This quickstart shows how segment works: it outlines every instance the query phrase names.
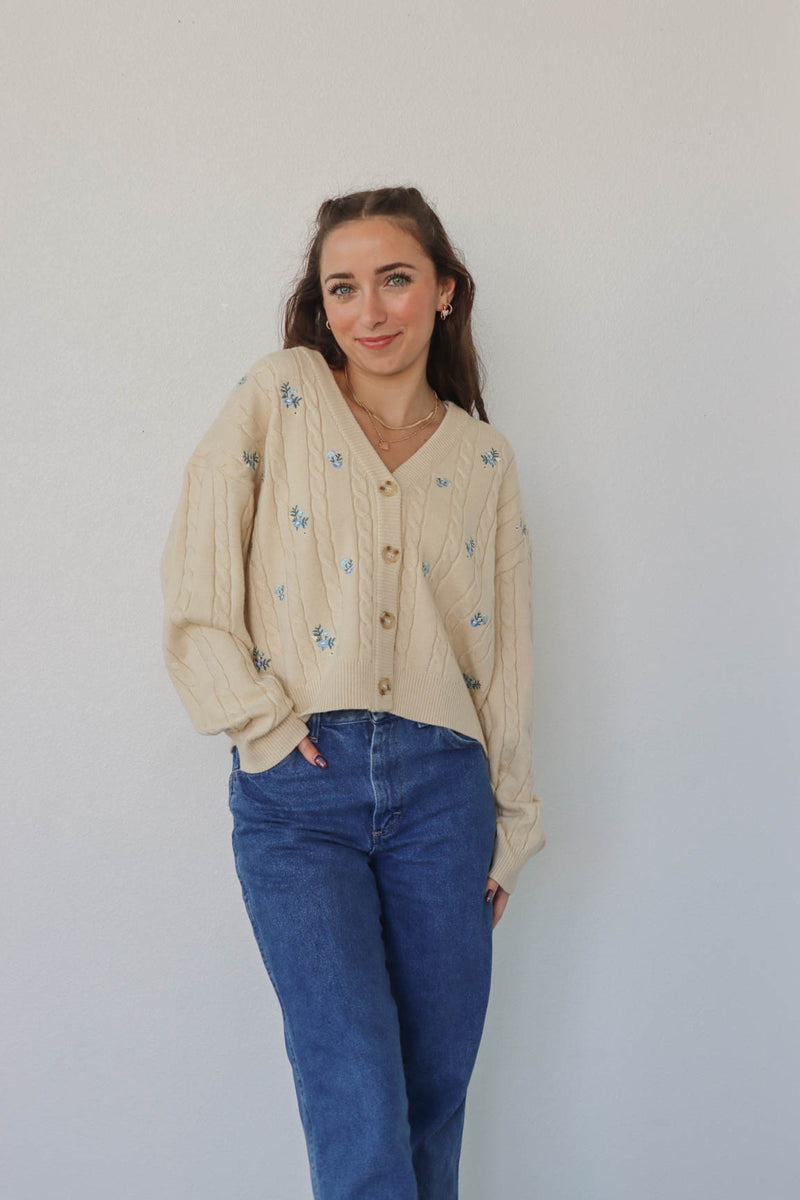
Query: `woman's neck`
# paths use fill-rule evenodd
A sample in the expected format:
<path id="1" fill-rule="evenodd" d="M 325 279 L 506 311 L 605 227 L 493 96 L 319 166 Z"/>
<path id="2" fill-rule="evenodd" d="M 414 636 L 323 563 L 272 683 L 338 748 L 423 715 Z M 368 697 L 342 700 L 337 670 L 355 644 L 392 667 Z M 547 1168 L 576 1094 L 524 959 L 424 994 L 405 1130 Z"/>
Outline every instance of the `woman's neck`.
<path id="1" fill-rule="evenodd" d="M 409 396 L 409 383 L 407 379 L 387 377 L 378 384 L 368 384 L 348 367 L 347 377 L 344 370 L 336 368 L 332 372 L 342 393 L 352 409 L 366 416 L 363 405 L 391 426 L 409 425 L 428 416 L 436 404 L 435 393 L 423 375 L 414 393 Z"/>

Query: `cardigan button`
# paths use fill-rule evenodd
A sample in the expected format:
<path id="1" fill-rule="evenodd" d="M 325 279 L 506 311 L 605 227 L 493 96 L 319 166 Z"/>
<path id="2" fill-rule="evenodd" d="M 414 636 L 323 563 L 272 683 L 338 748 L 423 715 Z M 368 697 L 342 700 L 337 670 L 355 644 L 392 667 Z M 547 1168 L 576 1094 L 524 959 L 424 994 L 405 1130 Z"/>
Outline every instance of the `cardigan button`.
<path id="1" fill-rule="evenodd" d="M 400 552 L 399 549 L 386 545 L 382 551 L 382 556 L 386 562 L 395 562 L 399 556 Z"/>
<path id="2" fill-rule="evenodd" d="M 395 623 L 395 616 L 391 612 L 385 611 L 381 614 L 380 621 L 383 628 L 388 629 L 393 627 Z"/>
<path id="3" fill-rule="evenodd" d="M 380 485 L 378 490 L 388 496 L 394 495 L 399 489 L 398 485 L 393 479 L 387 479 Z"/>
<path id="4" fill-rule="evenodd" d="M 384 677 L 378 681 L 378 689 L 381 695 L 384 695 L 391 690 L 391 684 L 389 678 Z"/>

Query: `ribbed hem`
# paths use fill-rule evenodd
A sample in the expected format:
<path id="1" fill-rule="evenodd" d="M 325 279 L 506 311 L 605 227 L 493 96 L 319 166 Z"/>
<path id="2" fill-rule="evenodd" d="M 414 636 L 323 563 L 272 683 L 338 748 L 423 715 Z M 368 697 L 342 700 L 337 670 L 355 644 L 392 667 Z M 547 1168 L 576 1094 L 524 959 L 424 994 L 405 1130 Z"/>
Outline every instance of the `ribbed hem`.
<path id="1" fill-rule="evenodd" d="M 291 688 L 283 681 L 283 687 L 294 709 L 278 726 L 266 733 L 259 733 L 260 718 L 253 721 L 248 728 L 229 735 L 239 751 L 241 769 L 250 773 L 269 769 L 294 749 L 310 731 L 304 718 L 312 713 L 347 708 L 392 712 L 406 719 L 445 726 L 479 741 L 487 755 L 487 742 L 476 710 L 462 679 L 436 679 L 430 675 L 401 670 L 392 678 L 392 690 L 384 695 L 378 691 L 375 666 L 344 661 L 338 664 L 336 675 L 318 680 L 300 688 Z"/>
<path id="2" fill-rule="evenodd" d="M 391 679 L 391 691 L 383 695 L 378 690 L 379 674 L 372 665 L 343 661 L 338 663 L 335 676 L 315 681 L 303 688 L 289 688 L 284 681 L 284 687 L 297 713 L 302 715 L 344 708 L 368 709 L 372 711 L 389 711 L 407 719 L 447 726 L 465 735 L 477 739 L 488 754 L 487 743 L 477 712 L 462 678 L 436 678 L 427 673 L 418 673 L 399 668 Z"/>

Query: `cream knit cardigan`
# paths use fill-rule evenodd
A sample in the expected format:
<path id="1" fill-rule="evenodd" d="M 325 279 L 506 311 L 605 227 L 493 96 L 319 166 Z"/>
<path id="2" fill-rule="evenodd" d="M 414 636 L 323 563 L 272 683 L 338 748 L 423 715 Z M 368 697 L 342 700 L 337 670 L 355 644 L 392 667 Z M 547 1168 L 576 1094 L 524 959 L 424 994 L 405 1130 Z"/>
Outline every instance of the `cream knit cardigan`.
<path id="1" fill-rule="evenodd" d="M 410 459 L 390 473 L 350 410 L 322 354 L 300 347 L 267 353 L 244 374 L 190 457 L 160 565 L 164 605 L 163 651 L 169 675 L 198 733 L 227 733 L 239 751 L 242 771 L 265 771 L 291 752 L 310 730 L 304 719 L 313 712 L 349 707 L 388 711 L 413 720 L 443 725 L 479 740 L 486 754 L 495 801 L 497 832 L 490 875 L 511 893 L 522 865 L 545 844 L 539 802 L 533 791 L 533 653 L 532 552 L 513 449 L 501 432 L 449 401 L 442 422 Z"/>

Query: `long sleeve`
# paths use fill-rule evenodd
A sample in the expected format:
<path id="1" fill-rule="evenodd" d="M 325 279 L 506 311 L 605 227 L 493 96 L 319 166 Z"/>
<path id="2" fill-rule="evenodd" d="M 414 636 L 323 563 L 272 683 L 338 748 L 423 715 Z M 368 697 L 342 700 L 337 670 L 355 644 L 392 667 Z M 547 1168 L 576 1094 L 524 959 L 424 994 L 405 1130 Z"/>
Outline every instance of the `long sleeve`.
<path id="1" fill-rule="evenodd" d="M 227 733 L 239 748 L 242 769 L 252 772 L 269 769 L 289 753 L 310 730 L 297 713 L 279 680 L 254 660 L 254 644 L 245 620 L 245 573 L 262 469 L 260 454 L 269 417 L 268 396 L 253 377 L 243 377 L 186 464 L 179 500 L 159 564 L 164 603 L 163 654 L 170 678 L 197 731 L 202 734 Z"/>
<path id="2" fill-rule="evenodd" d="M 487 742 L 490 776 L 495 798 L 498 831 L 489 875 L 509 892 L 514 891 L 523 864 L 545 844 L 540 801 L 534 794 L 533 745 L 533 702 L 534 676 L 533 645 L 532 546 L 523 507 L 515 458 L 513 452 L 500 485 L 495 560 L 495 645 L 494 668 L 480 716 Z"/>

